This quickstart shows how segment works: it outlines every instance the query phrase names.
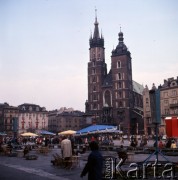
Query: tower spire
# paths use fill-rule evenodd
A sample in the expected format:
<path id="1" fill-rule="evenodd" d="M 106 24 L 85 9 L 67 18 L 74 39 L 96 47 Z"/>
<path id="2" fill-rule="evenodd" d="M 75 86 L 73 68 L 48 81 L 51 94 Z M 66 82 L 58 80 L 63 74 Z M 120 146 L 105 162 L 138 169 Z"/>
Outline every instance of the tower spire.
<path id="1" fill-rule="evenodd" d="M 95 22 L 97 22 L 97 10 L 95 6 Z"/>
<path id="2" fill-rule="evenodd" d="M 124 39 L 123 36 L 123 34 L 121 30 L 121 24 L 120 27 L 120 31 L 118 35 L 119 37 L 118 41 L 119 40 L 120 41 L 118 42 L 122 44 Z"/>
<path id="3" fill-rule="evenodd" d="M 98 26 L 99 24 L 97 20 L 97 10 L 95 7 L 95 17 L 94 28 L 93 37 L 91 34 L 89 42 L 90 43 L 90 47 L 103 47 L 104 49 L 104 40 L 103 35 L 101 30 L 101 36 L 99 30 L 99 26 Z"/>
<path id="4" fill-rule="evenodd" d="M 98 25 L 99 24 L 97 20 L 97 10 L 95 7 L 95 21 L 94 25 L 95 25 L 94 31 L 93 38 L 97 38 L 96 39 L 100 38 L 99 32 Z"/>

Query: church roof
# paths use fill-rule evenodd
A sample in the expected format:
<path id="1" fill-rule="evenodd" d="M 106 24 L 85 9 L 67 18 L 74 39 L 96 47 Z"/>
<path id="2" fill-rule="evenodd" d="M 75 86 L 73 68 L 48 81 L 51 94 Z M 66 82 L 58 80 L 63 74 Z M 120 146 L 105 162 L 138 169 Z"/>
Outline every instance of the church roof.
<path id="1" fill-rule="evenodd" d="M 138 83 L 133 80 L 132 82 L 133 84 L 133 91 L 137 93 L 142 95 L 143 93 L 144 88 L 143 85 L 142 85 Z"/>
<path id="2" fill-rule="evenodd" d="M 127 47 L 124 43 L 123 33 L 120 31 L 119 35 L 118 33 L 119 39 L 118 37 L 119 42 L 117 46 L 115 47 L 117 48 L 112 51 L 112 56 L 115 56 L 126 55 L 130 56 L 130 53 Z"/>
<path id="3" fill-rule="evenodd" d="M 95 25 L 94 30 L 93 36 L 92 38 L 92 33 L 90 39 L 89 40 L 90 48 L 97 47 L 104 47 L 104 39 L 101 33 L 101 37 L 100 35 L 98 26 L 99 24 L 97 20 L 97 16 L 96 15 L 95 20 L 94 27 Z"/>

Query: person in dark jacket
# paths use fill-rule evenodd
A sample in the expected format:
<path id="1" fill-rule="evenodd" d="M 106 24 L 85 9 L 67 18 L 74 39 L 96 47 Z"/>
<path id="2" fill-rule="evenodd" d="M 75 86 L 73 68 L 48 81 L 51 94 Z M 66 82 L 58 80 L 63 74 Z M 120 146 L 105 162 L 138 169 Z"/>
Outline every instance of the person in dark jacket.
<path id="1" fill-rule="evenodd" d="M 103 158 L 100 152 L 99 151 L 99 147 L 97 142 L 96 141 L 92 141 L 89 145 L 91 150 L 91 152 L 88 157 L 88 160 L 80 176 L 81 177 L 85 176 L 88 172 L 88 180 L 102 180 L 102 174 L 103 162 Z"/>

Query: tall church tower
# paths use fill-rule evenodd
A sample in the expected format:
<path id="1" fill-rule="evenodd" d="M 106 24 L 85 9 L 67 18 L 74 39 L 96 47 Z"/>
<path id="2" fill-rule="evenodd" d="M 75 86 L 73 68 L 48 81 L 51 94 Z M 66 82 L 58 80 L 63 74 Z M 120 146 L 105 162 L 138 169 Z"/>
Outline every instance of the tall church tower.
<path id="1" fill-rule="evenodd" d="M 119 42 L 116 48 L 112 51 L 111 62 L 112 77 L 113 95 L 113 105 L 113 116 L 117 119 L 117 123 L 121 128 L 125 132 L 130 132 L 130 128 L 131 110 L 133 107 L 134 102 L 133 101 L 133 95 L 132 74 L 132 68 L 130 52 L 128 51 L 127 47 L 124 43 L 123 33 L 120 31 L 118 35 L 119 35 Z"/>
<path id="2" fill-rule="evenodd" d="M 105 57 L 104 38 L 102 37 L 102 33 L 100 36 L 98 25 L 97 16 L 95 18 L 94 29 L 93 37 L 92 34 L 89 40 L 89 46 L 90 44 L 89 53 L 88 72 L 88 102 L 86 102 L 86 112 L 89 112 L 95 116 L 95 121 L 97 121 L 97 118 L 101 112 L 102 108 L 103 101 L 102 97 L 102 93 L 101 89 L 102 85 L 104 79 L 107 74 L 107 66 L 105 62 Z"/>

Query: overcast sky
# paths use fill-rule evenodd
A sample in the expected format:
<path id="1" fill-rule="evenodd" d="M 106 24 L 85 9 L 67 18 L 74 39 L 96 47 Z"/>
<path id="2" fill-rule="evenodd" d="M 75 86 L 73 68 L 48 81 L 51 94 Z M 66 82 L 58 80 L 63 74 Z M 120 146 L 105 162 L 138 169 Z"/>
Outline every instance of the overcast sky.
<path id="1" fill-rule="evenodd" d="M 105 41 L 106 61 L 109 71 L 111 63 L 111 50 L 118 45 L 118 35 L 121 25 L 124 36 L 124 41 L 131 53 L 132 58 L 133 80 L 141 84 L 146 85 L 151 88 L 153 82 L 157 86 L 163 83 L 164 79 L 178 76 L 178 0 L 79 0 L 0 0 L 0 103 L 8 102 L 10 105 L 17 106 L 24 103 L 32 103 L 46 107 L 47 110 L 59 109 L 61 107 L 73 107 L 74 109 L 84 111 L 87 97 L 87 64 L 89 60 L 89 41 L 90 33 L 94 31 L 95 11 L 97 7 L 97 15 L 99 24 L 99 28 L 103 35 Z"/>

